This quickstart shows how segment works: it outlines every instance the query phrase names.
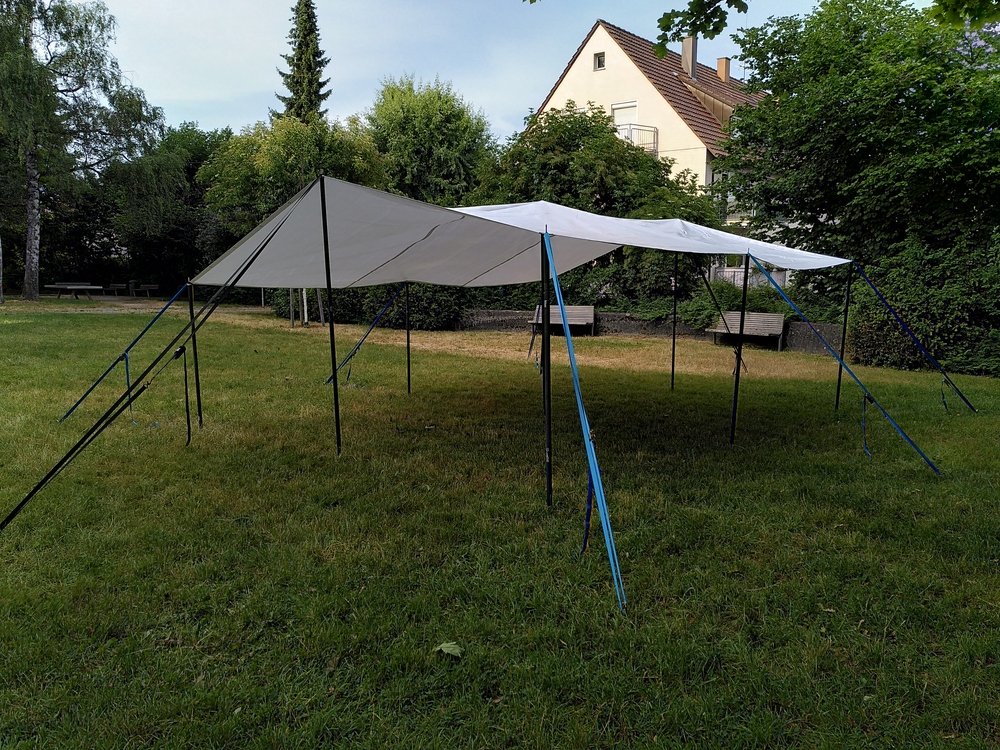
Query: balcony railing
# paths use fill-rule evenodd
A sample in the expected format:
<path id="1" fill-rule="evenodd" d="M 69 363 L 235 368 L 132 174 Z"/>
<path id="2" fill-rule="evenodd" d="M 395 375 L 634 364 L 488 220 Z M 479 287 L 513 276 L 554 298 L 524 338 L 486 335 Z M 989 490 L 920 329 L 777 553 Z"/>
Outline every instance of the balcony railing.
<path id="1" fill-rule="evenodd" d="M 654 155 L 658 155 L 658 131 L 656 127 L 652 126 L 636 124 L 622 124 L 616 126 L 619 137 L 648 152 Z"/>

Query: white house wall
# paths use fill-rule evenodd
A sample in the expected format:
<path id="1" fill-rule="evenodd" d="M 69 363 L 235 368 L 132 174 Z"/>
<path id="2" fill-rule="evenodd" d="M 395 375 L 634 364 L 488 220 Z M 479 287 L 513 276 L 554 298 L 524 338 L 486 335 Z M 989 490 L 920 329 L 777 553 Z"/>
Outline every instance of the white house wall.
<path id="1" fill-rule="evenodd" d="M 659 156 L 674 160 L 674 173 L 689 168 L 697 177 L 699 184 L 705 185 L 710 178 L 707 162 L 708 154 L 705 146 L 611 37 L 604 28 L 599 25 L 544 106 L 548 109 L 565 107 L 567 101 L 574 101 L 578 107 L 591 102 L 601 107 L 611 116 L 613 104 L 635 101 L 637 105 L 636 120 L 637 124 L 653 126 L 658 129 Z M 594 71 L 594 54 L 605 52 L 605 69 Z"/>

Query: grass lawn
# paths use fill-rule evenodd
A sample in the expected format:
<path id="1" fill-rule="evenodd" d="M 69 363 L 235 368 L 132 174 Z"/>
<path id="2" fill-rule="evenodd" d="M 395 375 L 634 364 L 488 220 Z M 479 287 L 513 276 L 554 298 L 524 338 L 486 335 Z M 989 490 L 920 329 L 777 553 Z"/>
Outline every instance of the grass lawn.
<path id="1" fill-rule="evenodd" d="M 618 611 L 597 517 L 589 552 L 580 558 L 586 466 L 563 343 L 555 340 L 555 506 L 545 508 L 539 377 L 525 356 L 528 334 L 414 333 L 413 395 L 406 395 L 402 334 L 381 330 L 364 346 L 342 391 L 345 451 L 335 456 L 326 329 L 294 329 L 264 314 L 220 311 L 199 333 L 206 423 L 186 449 L 182 367 L 175 361 L 126 414 L 36 498 L 0 537 L 0 747 L 693 747 L 995 747 L 1000 741 L 1000 383 L 986 379 L 955 377 L 981 414 L 968 414 L 955 396 L 943 410 L 938 376 L 859 368 L 862 379 L 944 473 L 936 477 L 875 411 L 869 410 L 870 461 L 861 449 L 861 392 L 846 379 L 840 414 L 832 411 L 836 364 L 821 357 L 749 349 L 736 446 L 728 445 L 732 352 L 699 341 L 679 341 L 677 390 L 669 391 L 670 341 L 612 337 L 577 340 L 584 394 L 596 438 L 630 607 Z M 5 515 L 120 393 L 125 375 L 116 371 L 66 423 L 56 422 L 152 315 L 67 313 L 20 303 L 0 306 L 0 515 Z M 183 322 L 170 314 L 133 353 L 133 372 L 141 371 Z M 343 325 L 337 341 L 345 353 L 362 329 Z M 445 641 L 460 645 L 461 658 L 434 649 Z"/>

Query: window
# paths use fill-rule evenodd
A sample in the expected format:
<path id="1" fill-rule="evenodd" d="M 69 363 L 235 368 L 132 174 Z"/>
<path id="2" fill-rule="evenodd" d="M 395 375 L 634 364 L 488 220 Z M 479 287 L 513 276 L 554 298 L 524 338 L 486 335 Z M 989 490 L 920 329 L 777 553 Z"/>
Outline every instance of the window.
<path id="1" fill-rule="evenodd" d="M 594 53 L 594 70 L 604 70 L 606 61 L 605 54 L 604 52 Z"/>

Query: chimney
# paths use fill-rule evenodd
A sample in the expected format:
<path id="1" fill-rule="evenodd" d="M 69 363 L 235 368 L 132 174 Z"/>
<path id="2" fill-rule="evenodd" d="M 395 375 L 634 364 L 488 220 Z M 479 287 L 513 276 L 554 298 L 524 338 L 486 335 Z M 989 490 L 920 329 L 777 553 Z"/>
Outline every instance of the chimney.
<path id="1" fill-rule="evenodd" d="M 690 36 L 683 39 L 681 59 L 682 68 L 692 79 L 696 79 L 697 51 L 697 36 Z"/>
<path id="2" fill-rule="evenodd" d="M 731 62 L 729 57 L 721 57 L 717 59 L 717 70 L 718 76 L 723 83 L 728 83 L 730 80 L 730 66 Z"/>

